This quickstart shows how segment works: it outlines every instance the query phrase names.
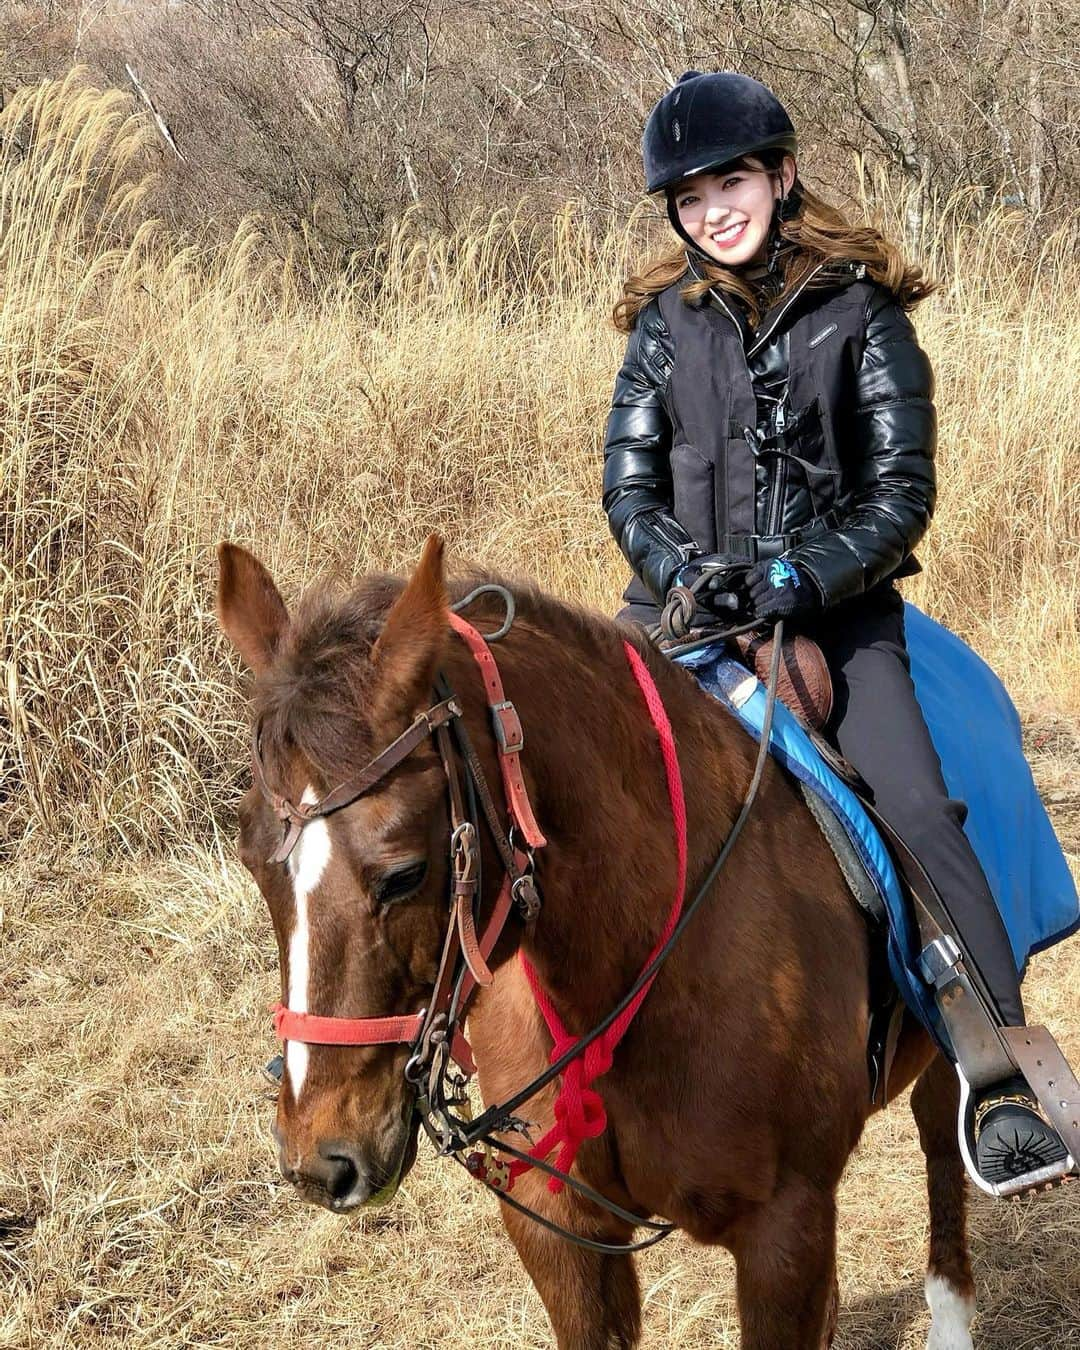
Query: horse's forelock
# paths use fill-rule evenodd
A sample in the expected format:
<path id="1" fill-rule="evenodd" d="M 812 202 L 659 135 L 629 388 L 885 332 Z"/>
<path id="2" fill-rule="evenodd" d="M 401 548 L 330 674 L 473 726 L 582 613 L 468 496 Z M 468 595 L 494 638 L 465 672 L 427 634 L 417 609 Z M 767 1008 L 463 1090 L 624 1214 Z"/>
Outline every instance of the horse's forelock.
<path id="1" fill-rule="evenodd" d="M 385 575 L 366 576 L 344 595 L 324 585 L 313 586 L 303 597 L 292 616 L 289 632 L 271 667 L 259 678 L 255 692 L 255 712 L 261 724 L 264 762 L 271 780 L 286 787 L 298 753 L 323 779 L 340 781 L 363 766 L 382 747 L 373 743 L 379 732 L 369 721 L 373 675 L 371 654 L 389 611 L 405 585 L 401 578 Z M 610 659 L 621 666 L 621 630 L 608 618 L 550 596 L 529 582 L 508 581 L 486 570 L 473 569 L 449 583 L 452 604 L 481 584 L 505 585 L 513 594 L 518 619 L 543 629 L 597 660 Z M 485 593 L 470 604 L 465 616 L 484 631 L 494 631 L 505 618 L 505 603 L 497 594 Z"/>
<path id="2" fill-rule="evenodd" d="M 402 586 L 398 579 L 373 576 L 343 596 L 322 585 L 310 589 L 298 605 L 287 637 L 270 668 L 258 680 L 255 691 L 255 714 L 259 722 L 264 762 L 271 780 L 286 785 L 298 755 L 324 779 L 347 777 L 371 757 L 374 734 L 366 715 L 371 677 L 371 653 L 386 613 Z"/>

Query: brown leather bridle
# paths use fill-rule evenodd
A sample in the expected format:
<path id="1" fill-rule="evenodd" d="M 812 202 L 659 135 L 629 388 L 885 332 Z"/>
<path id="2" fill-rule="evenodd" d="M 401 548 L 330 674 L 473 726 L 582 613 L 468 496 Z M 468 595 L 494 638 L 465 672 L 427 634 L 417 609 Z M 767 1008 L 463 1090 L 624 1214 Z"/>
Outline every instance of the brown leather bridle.
<path id="1" fill-rule="evenodd" d="M 252 733 L 252 757 L 256 781 L 283 826 L 283 837 L 278 847 L 267 861 L 273 863 L 286 863 L 299 839 L 302 828 L 312 820 L 330 815 L 350 805 L 373 788 L 422 741 L 451 719 L 461 715 L 461 708 L 452 697 L 421 712 L 407 729 L 366 765 L 359 774 L 339 785 L 316 802 L 295 804 L 287 797 L 274 791 L 269 783 L 261 755 L 261 723 L 257 722 Z"/>
<path id="2" fill-rule="evenodd" d="M 283 1041 L 349 1046 L 406 1043 L 414 1048 L 405 1073 L 414 1085 L 445 1071 L 448 1053 L 468 1076 L 475 1071 L 471 1051 L 459 1026 L 475 987 L 489 985 L 493 977 L 487 963 L 515 904 L 525 922 L 535 919 L 541 906 L 533 875 L 533 851 L 546 843 L 532 810 L 519 761 L 524 739 L 516 709 L 506 698 L 498 668 L 483 635 L 451 609 L 447 620 L 469 647 L 481 671 L 493 725 L 512 830 L 506 831 L 479 761 L 460 722 L 463 708 L 451 692 L 418 715 L 410 725 L 355 775 L 314 802 L 295 803 L 271 787 L 261 753 L 261 726 L 257 721 L 251 738 L 254 778 L 282 825 L 282 842 L 267 861 L 285 864 L 293 851 L 306 824 L 340 811 L 368 793 L 430 736 L 434 736 L 448 786 L 451 832 L 450 916 L 432 997 L 426 1008 L 417 1013 L 382 1017 L 340 1018 L 293 1011 L 279 1003 L 274 1006 L 274 1030 Z M 457 744 L 466 763 L 473 792 L 482 807 L 505 872 L 504 883 L 481 935 L 476 928 L 480 862 L 477 823 L 469 816 L 449 728 L 457 722 Z M 519 833 L 528 851 L 516 847 L 511 838 Z M 440 676 L 441 692 L 446 692 L 445 679 Z"/>

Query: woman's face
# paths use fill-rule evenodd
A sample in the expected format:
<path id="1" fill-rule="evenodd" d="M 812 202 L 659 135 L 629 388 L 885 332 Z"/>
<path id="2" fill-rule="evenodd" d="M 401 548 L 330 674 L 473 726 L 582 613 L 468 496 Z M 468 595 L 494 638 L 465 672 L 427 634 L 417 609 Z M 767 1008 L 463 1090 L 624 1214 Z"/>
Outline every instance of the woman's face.
<path id="1" fill-rule="evenodd" d="M 728 267 L 763 261 L 775 201 L 780 194 L 780 183 L 763 168 L 739 167 L 719 172 L 710 170 L 682 180 L 673 191 L 678 218 L 688 237 L 705 253 Z M 785 156 L 781 171 L 785 194 L 796 177 L 794 160 Z"/>

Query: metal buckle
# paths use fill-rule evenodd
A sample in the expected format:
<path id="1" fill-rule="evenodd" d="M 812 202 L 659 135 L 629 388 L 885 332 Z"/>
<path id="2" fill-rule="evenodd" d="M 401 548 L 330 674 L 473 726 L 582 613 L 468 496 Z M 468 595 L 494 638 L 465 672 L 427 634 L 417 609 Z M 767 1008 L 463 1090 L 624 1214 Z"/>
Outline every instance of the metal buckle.
<path id="1" fill-rule="evenodd" d="M 460 854 L 464 854 L 467 859 L 472 855 L 476 845 L 476 830 L 472 821 L 463 821 L 453 831 L 450 842 L 450 848 L 451 856 L 455 858 Z"/>
<path id="2" fill-rule="evenodd" d="M 510 700 L 490 705 L 495 736 L 501 750 L 505 754 L 521 752 L 524 745 L 523 729 L 514 705 Z"/>
<path id="3" fill-rule="evenodd" d="M 943 934 L 924 948 L 919 957 L 920 972 L 927 983 L 938 989 L 952 975 L 962 956 L 959 946 L 949 934 Z"/>
<path id="4" fill-rule="evenodd" d="M 426 1068 L 426 1060 L 421 1044 L 428 1010 L 425 1006 L 417 1014 L 419 1028 L 416 1039 L 412 1044 L 410 1057 L 407 1061 L 403 1071 L 403 1077 L 412 1086 L 417 1087 L 421 1077 Z"/>
<path id="5" fill-rule="evenodd" d="M 530 922 L 536 919 L 541 911 L 542 903 L 532 873 L 526 872 L 520 876 L 512 883 L 511 892 L 514 901 L 524 921 Z"/>

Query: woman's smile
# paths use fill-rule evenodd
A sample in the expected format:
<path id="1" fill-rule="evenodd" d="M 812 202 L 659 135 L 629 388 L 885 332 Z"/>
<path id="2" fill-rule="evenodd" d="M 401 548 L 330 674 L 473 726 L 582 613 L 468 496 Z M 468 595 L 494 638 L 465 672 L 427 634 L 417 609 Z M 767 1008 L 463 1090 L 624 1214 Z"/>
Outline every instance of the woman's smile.
<path id="1" fill-rule="evenodd" d="M 735 223 L 713 233 L 711 237 L 714 243 L 719 247 L 727 247 L 733 244 L 742 237 L 747 224 L 746 220 Z"/>

